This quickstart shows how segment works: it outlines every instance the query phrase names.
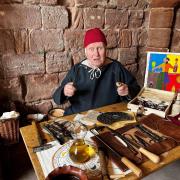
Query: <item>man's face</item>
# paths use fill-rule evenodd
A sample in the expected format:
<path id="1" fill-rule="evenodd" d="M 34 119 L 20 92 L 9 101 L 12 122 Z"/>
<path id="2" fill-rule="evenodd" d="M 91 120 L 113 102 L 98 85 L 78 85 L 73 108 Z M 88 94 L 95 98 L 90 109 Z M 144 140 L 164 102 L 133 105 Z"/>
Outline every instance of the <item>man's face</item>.
<path id="1" fill-rule="evenodd" d="M 104 64 L 106 55 L 106 51 L 105 46 L 103 42 L 97 42 L 90 44 L 86 47 L 85 52 L 87 58 L 90 64 L 91 65 L 95 68 L 100 67 Z"/>

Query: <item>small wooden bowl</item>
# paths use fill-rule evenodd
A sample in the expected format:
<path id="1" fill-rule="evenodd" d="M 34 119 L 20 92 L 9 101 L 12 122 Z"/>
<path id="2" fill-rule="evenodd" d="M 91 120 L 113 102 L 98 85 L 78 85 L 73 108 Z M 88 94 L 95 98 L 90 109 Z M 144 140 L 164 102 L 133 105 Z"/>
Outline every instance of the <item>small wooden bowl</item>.
<path id="1" fill-rule="evenodd" d="M 51 119 L 56 119 L 63 116 L 64 114 L 64 110 L 59 108 L 56 108 L 49 110 L 48 114 L 48 118 Z"/>
<path id="2" fill-rule="evenodd" d="M 88 180 L 87 176 L 84 171 L 76 167 L 70 166 L 62 166 L 64 167 L 59 167 L 55 169 L 47 176 L 45 180 Z"/>

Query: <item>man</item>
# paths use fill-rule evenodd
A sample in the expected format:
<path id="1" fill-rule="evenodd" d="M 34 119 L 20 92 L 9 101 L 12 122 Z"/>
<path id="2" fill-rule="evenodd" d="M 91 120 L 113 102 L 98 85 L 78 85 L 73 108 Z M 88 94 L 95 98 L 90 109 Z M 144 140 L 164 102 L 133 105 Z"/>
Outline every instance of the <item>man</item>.
<path id="1" fill-rule="evenodd" d="M 153 71 L 157 69 L 158 69 L 162 68 L 162 72 L 164 72 L 168 73 L 169 71 L 169 69 L 173 69 L 173 66 L 169 63 L 170 59 L 166 57 L 166 58 L 163 59 L 163 63 L 153 68 Z"/>
<path id="2" fill-rule="evenodd" d="M 106 50 L 107 42 L 105 36 L 101 30 L 97 28 L 95 28 L 87 31 L 84 38 L 84 42 L 85 54 L 87 58 L 79 63 L 72 67 L 65 78 L 62 82 L 61 86 L 56 90 L 53 96 L 55 103 L 60 104 L 64 103 L 67 99 L 71 102 L 71 106 L 65 109 L 65 115 L 76 113 L 103 106 L 123 101 L 136 96 L 140 89 L 140 87 L 137 83 L 136 79 L 122 66 L 120 62 L 111 59 L 106 57 Z M 116 85 L 119 81 L 118 88 Z"/>
<path id="3" fill-rule="evenodd" d="M 157 66 L 152 69 L 154 72 L 156 69 L 160 69 L 161 68 L 162 70 L 159 74 L 157 79 L 156 88 L 162 90 L 166 90 L 166 87 L 169 82 L 169 77 L 168 75 L 169 69 L 173 69 L 174 67 L 169 63 L 170 59 L 166 57 L 166 58 L 163 59 L 163 63 Z"/>

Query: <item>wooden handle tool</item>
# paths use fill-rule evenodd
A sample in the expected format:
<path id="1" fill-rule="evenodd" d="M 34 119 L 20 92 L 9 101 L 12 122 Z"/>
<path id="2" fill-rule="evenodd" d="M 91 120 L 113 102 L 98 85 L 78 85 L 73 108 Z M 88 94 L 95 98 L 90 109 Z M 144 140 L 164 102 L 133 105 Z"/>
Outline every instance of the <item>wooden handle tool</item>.
<path id="1" fill-rule="evenodd" d="M 139 177 L 143 176 L 142 175 L 142 170 L 134 164 L 127 158 L 126 157 L 122 157 L 121 160 L 126 166 L 134 172 L 134 174 L 135 174 Z"/>
<path id="2" fill-rule="evenodd" d="M 125 157 L 123 157 L 115 150 L 105 142 L 102 138 L 98 136 L 99 133 L 94 129 L 89 130 L 94 134 L 97 139 L 103 143 L 104 146 L 105 144 L 105 147 L 113 153 L 116 157 L 120 158 L 120 159 L 128 168 L 132 170 L 137 177 L 141 177 L 142 175 L 142 170 L 138 167 Z"/>
<path id="3" fill-rule="evenodd" d="M 139 151 L 140 152 L 150 159 L 151 161 L 155 163 L 159 163 L 160 161 L 160 157 L 157 155 L 147 150 L 139 145 L 128 138 L 127 138 L 117 131 L 114 130 L 108 127 L 107 127 L 109 130 L 115 134 L 120 138 L 126 143 L 137 148 Z"/>

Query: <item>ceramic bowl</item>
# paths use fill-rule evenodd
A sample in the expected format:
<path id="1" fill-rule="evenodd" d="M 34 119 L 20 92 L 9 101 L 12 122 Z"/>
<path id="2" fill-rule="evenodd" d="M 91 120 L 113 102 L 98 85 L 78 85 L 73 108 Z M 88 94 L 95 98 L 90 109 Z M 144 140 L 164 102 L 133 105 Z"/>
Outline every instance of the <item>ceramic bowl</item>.
<path id="1" fill-rule="evenodd" d="M 64 110 L 60 108 L 56 108 L 49 110 L 48 114 L 48 118 L 51 119 L 56 119 L 63 116 L 64 114 Z"/>
<path id="2" fill-rule="evenodd" d="M 55 169 L 47 176 L 45 180 L 88 180 L 87 176 L 84 171 L 76 167 L 72 166 L 62 166 L 64 167 L 59 167 Z"/>

